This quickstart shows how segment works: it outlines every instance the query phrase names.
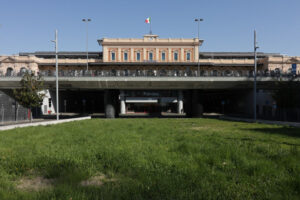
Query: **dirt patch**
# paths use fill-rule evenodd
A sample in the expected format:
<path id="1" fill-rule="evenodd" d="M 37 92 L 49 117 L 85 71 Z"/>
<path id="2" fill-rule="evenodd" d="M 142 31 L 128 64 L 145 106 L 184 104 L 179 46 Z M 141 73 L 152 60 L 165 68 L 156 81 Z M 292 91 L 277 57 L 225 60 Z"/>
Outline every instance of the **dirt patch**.
<path id="1" fill-rule="evenodd" d="M 17 189 L 21 190 L 38 191 L 52 188 L 54 183 L 54 179 L 47 179 L 43 177 L 39 176 L 37 177 L 29 178 L 27 177 L 20 179 L 17 184 Z"/>
<path id="2" fill-rule="evenodd" d="M 116 179 L 108 178 L 103 174 L 102 174 L 95 176 L 91 177 L 87 180 L 81 181 L 80 184 L 82 186 L 101 186 L 106 182 L 111 182 L 116 181 Z"/>

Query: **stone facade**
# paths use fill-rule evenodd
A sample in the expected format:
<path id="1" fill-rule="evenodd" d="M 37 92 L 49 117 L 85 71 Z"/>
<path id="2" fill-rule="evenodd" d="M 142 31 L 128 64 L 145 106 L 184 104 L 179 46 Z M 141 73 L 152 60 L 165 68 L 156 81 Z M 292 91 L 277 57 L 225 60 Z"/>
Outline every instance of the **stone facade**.
<path id="1" fill-rule="evenodd" d="M 93 71 L 124 70 L 160 70 L 197 71 L 197 67 L 199 51 L 199 47 L 204 41 L 197 38 L 187 39 L 162 39 L 155 35 L 145 35 L 142 39 L 131 38 L 127 39 L 119 38 L 104 38 L 98 41 L 103 50 L 101 56 L 88 59 L 89 65 L 89 70 Z M 52 56 L 38 56 L 34 53 L 26 53 L 28 54 L 5 56 L 0 56 L 0 76 L 11 76 L 22 75 L 23 71 L 30 70 L 36 73 L 41 71 L 54 75 L 55 67 L 55 62 L 54 53 Z M 238 56 L 231 56 L 235 53 L 228 53 L 224 56 L 220 56 L 217 52 L 215 56 L 208 56 L 208 53 L 198 61 L 204 74 L 222 74 L 229 72 L 240 72 L 246 75 L 253 69 L 254 62 L 252 53 L 251 52 L 246 55 Z M 271 71 L 278 70 L 284 73 L 290 73 L 293 64 L 300 66 L 300 57 L 295 57 L 285 56 L 278 54 L 274 55 L 264 54 L 258 60 L 258 71 L 263 72 L 267 70 Z M 77 56 L 78 52 L 74 52 L 73 56 L 59 57 L 59 71 L 81 71 L 86 69 L 86 62 L 88 61 L 84 58 L 84 54 Z M 300 73 L 300 67 L 297 67 L 296 74 Z M 200 53 L 205 55 L 205 52 Z"/>
<path id="2" fill-rule="evenodd" d="M 135 39 L 131 38 L 127 39 L 122 39 L 118 38 L 114 39 L 104 38 L 98 41 L 101 46 L 102 44 L 103 52 L 103 62 L 197 62 L 198 47 L 202 44 L 203 40 L 200 40 L 196 38 L 192 39 L 161 39 L 156 35 L 145 35 L 143 39 Z M 124 58 L 127 57 L 127 59 Z"/>
<path id="3" fill-rule="evenodd" d="M 286 73 L 291 71 L 292 69 L 292 65 L 294 64 L 298 65 L 298 66 L 295 73 L 300 74 L 300 57 L 281 56 L 277 57 L 268 57 L 262 60 L 262 61 L 269 71 L 277 69 L 281 71 Z"/>

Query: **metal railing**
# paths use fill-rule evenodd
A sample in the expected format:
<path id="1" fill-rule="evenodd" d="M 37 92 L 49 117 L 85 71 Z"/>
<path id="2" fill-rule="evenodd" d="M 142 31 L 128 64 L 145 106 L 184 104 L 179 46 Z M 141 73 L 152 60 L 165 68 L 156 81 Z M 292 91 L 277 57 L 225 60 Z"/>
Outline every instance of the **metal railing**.
<path id="1" fill-rule="evenodd" d="M 84 70 L 59 70 L 59 76 L 62 77 L 198 77 L 197 71 L 189 70 L 117 70 L 111 69 L 113 70 L 88 70 L 90 71 Z M 227 70 L 223 71 L 215 70 L 200 70 L 200 77 L 253 77 L 254 75 L 253 71 L 239 71 Z M 274 70 L 268 71 L 270 70 L 259 70 L 257 73 L 257 77 L 299 77 L 300 71 L 298 73 L 292 72 L 287 72 L 283 73 L 279 71 Z M 47 70 L 41 70 L 36 73 L 46 77 L 55 77 L 55 71 Z M 12 72 L 8 74 L 4 74 L 0 72 L 0 77 L 21 77 L 25 74 L 20 72 L 18 73 Z"/>

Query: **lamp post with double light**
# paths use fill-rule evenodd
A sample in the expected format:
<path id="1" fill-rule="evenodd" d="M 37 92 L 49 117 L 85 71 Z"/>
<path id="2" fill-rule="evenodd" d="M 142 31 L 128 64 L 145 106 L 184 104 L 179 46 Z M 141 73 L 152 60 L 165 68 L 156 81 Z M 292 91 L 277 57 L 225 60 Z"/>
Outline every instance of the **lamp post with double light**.
<path id="1" fill-rule="evenodd" d="M 88 74 L 88 22 L 92 21 L 90 20 L 92 19 L 82 19 L 82 21 L 86 23 L 86 57 L 87 61 L 86 65 L 87 63 L 86 70 Z"/>
<path id="2" fill-rule="evenodd" d="M 51 41 L 55 43 L 55 51 L 56 67 L 56 115 L 58 121 L 59 119 L 59 90 L 58 86 L 59 88 L 58 81 L 58 35 L 57 37 L 58 32 L 56 29 L 55 34 L 55 40 L 53 40 Z"/>
<path id="3" fill-rule="evenodd" d="M 199 31 L 200 26 L 200 22 L 204 20 L 201 18 L 197 18 L 196 17 L 195 22 L 197 22 L 198 26 L 198 37 L 197 35 L 199 44 L 198 51 L 198 56 L 197 54 L 198 59 L 198 62 L 197 67 L 198 65 L 197 70 L 197 74 L 200 78 L 200 64 L 199 60 L 200 52 L 200 42 L 199 33 L 200 29 Z"/>

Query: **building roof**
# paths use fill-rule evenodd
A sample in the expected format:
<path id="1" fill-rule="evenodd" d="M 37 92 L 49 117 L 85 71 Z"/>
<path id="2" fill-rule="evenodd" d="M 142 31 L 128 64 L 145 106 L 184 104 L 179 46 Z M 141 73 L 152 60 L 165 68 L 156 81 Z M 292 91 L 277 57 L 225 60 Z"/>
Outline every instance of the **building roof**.
<path id="1" fill-rule="evenodd" d="M 71 58 L 76 59 L 81 58 L 85 58 L 87 57 L 87 53 L 86 52 L 78 51 L 62 51 L 58 53 L 59 58 Z M 55 58 L 55 52 L 53 51 L 38 51 L 34 52 L 20 52 L 19 55 L 22 56 L 27 56 L 32 55 L 41 58 Z M 88 52 L 88 57 L 91 58 L 98 59 L 102 59 L 102 52 L 99 52 L 92 51 Z"/>
<path id="2" fill-rule="evenodd" d="M 252 52 L 201 52 L 199 53 L 200 57 L 200 58 L 204 58 L 221 59 L 242 59 L 249 58 L 250 59 L 254 58 L 254 53 Z M 273 57 L 277 57 L 282 56 L 281 54 L 277 53 L 271 53 L 257 52 L 257 57 L 259 58 L 263 58 L 271 56 Z"/>
<path id="3" fill-rule="evenodd" d="M 202 58 L 223 59 L 229 59 L 236 58 L 234 59 L 241 58 L 239 59 L 248 58 L 254 58 L 254 53 L 252 52 L 200 52 L 199 54 L 201 59 Z M 259 58 L 263 58 L 271 56 L 277 57 L 282 55 L 278 53 L 269 53 L 257 52 L 257 57 Z"/>
<path id="4" fill-rule="evenodd" d="M 199 52 L 200 58 L 225 59 L 243 59 L 247 58 L 252 59 L 254 56 L 253 52 Z M 55 58 L 55 52 L 53 51 L 38 51 L 34 52 L 20 52 L 19 54 L 20 56 L 24 56 L 33 55 L 40 58 Z M 59 58 L 75 58 L 73 59 L 80 58 L 86 58 L 86 52 L 78 51 L 62 51 L 57 54 L 59 54 Z M 271 56 L 274 57 L 281 57 L 282 55 L 278 53 L 271 53 L 257 52 L 257 57 L 259 58 L 263 58 Z M 102 52 L 90 51 L 88 54 L 89 58 L 102 59 Z"/>

